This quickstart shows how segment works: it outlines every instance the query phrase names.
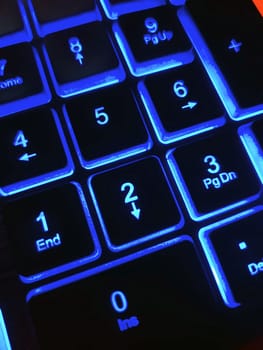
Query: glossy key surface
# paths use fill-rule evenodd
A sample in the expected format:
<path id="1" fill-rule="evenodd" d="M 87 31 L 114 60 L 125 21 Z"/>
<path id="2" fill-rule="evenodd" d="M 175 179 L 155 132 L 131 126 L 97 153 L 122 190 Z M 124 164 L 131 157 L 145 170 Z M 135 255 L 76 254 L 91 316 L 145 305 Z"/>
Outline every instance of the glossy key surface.
<path id="1" fill-rule="evenodd" d="M 136 102 L 132 93 L 129 89 L 124 86 L 112 87 L 100 92 L 94 93 L 75 100 L 66 104 L 66 111 L 68 118 L 70 130 L 74 129 L 72 135 L 79 153 L 83 166 L 87 167 L 91 167 L 109 162 L 145 151 L 150 147 L 150 142 Z"/>
<path id="2" fill-rule="evenodd" d="M 7 35 L 21 30 L 23 29 L 23 23 L 22 19 L 17 2 L 16 0 L 1 0 L 0 7 L 0 44 L 1 42 L 1 36 Z"/>
<path id="3" fill-rule="evenodd" d="M 74 94 L 80 91 L 90 90 L 94 86 L 100 86 L 107 85 L 118 82 L 118 79 L 116 71 L 119 66 L 118 60 L 109 38 L 102 24 L 98 22 L 80 26 L 48 35 L 45 39 L 46 57 L 49 62 L 49 67 L 58 93 L 64 97 Z M 80 80 L 91 78 L 87 81 Z"/>
<path id="4" fill-rule="evenodd" d="M 222 1 L 215 1 L 205 0 L 199 1 L 191 0 L 187 2 L 187 8 L 192 16 L 205 40 L 217 64 L 237 101 L 242 108 L 244 108 L 263 103 L 263 91 L 261 82 L 263 78 L 263 43 L 262 39 L 263 27 L 263 20 L 262 16 L 252 0 L 248 1 L 230 2 L 226 0 Z M 188 27 L 189 32 L 191 36 L 191 28 Z M 199 50 L 204 50 L 201 45 Z"/>
<path id="5" fill-rule="evenodd" d="M 147 158 L 94 176 L 90 182 L 94 200 L 96 204 L 96 208 L 110 249 L 116 251 L 130 247 L 139 243 L 173 231 L 182 226 L 182 219 L 175 200 L 169 186 L 164 173 L 157 159 L 158 158 Z"/>
<path id="6" fill-rule="evenodd" d="M 145 256 L 137 255 L 138 259 L 116 267 L 104 272 L 106 265 L 102 267 L 100 274 L 85 279 L 85 274 L 77 276 L 71 279 L 65 280 L 66 284 L 56 283 L 54 287 L 62 287 L 52 290 L 44 287 L 41 294 L 35 293 L 30 294 L 29 304 L 40 345 L 40 349 L 56 349 L 61 346 L 65 349 L 97 348 L 132 349 L 168 348 L 176 342 L 177 346 L 182 349 L 190 349 L 197 344 L 207 350 L 212 347 L 216 349 L 220 349 L 221 344 L 216 341 L 214 328 L 216 320 L 209 311 L 210 301 L 209 289 L 191 242 L 185 241 L 174 245 L 168 242 L 166 246 L 153 247 L 153 253 Z M 203 329 L 209 330 L 209 340 L 205 335 Z M 57 334 L 54 338 L 54 329 Z M 166 249 L 158 251 L 161 247 Z"/>
<path id="7" fill-rule="evenodd" d="M 263 215 L 262 211 L 262 207 L 260 207 L 226 220 L 216 225 L 212 225 L 201 230 L 200 237 L 210 263 L 218 282 L 226 304 L 231 307 L 236 307 L 241 303 L 244 305 L 262 303 L 263 272 L 263 262 L 262 253 L 263 249 L 262 226 Z M 224 284 L 227 287 L 223 288 Z"/>
<path id="8" fill-rule="evenodd" d="M 139 82 L 139 89 L 148 112 L 154 127 L 158 135 L 162 142 L 169 142 L 195 134 L 223 124 L 224 122 L 224 111 L 215 92 L 204 70 L 198 62 L 195 62 L 155 75 L 146 78 L 143 84 Z"/>
<path id="9" fill-rule="evenodd" d="M 26 189 L 34 187 L 39 184 L 52 181 L 54 179 L 66 176 L 72 173 L 73 167 L 66 142 L 58 119 L 55 113 L 47 109 L 45 110 L 24 113 L 0 119 L 0 160 L 1 164 L 0 181 L 0 191 L 2 195 L 12 194 Z"/>
<path id="10" fill-rule="evenodd" d="M 31 282 L 37 279 L 41 279 L 72 268 L 84 263 L 98 256 L 98 248 L 94 243 L 93 239 L 95 236 L 94 230 L 89 218 L 86 204 L 82 193 L 76 185 L 72 184 L 42 192 L 19 200 L 11 203 L 5 208 L 5 223 L 13 249 L 20 275 L 24 281 Z"/>
<path id="11" fill-rule="evenodd" d="M 223 134 L 216 134 L 205 137 L 201 140 L 176 149 L 170 156 L 169 161 L 178 184 L 193 219 L 199 220 L 246 203 L 256 198 L 260 189 L 259 181 L 240 140 L 236 134 L 232 132 L 227 132 Z"/>

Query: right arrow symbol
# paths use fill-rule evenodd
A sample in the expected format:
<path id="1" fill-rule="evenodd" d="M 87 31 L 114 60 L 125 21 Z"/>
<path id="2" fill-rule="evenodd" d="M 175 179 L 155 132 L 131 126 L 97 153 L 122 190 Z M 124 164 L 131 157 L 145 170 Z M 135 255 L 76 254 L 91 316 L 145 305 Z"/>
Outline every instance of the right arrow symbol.
<path id="1" fill-rule="evenodd" d="M 198 103 L 194 101 L 190 101 L 185 105 L 180 108 L 182 109 L 193 109 Z"/>
<path id="2" fill-rule="evenodd" d="M 140 219 L 140 215 L 141 209 L 137 208 L 135 202 L 130 203 L 132 204 L 132 211 L 130 213 L 138 220 Z"/>

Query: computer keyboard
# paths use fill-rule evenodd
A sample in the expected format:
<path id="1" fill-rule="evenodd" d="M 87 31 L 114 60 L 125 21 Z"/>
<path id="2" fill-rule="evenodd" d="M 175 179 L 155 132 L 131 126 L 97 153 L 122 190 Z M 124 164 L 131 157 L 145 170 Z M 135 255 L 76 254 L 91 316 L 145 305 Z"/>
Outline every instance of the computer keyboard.
<path id="1" fill-rule="evenodd" d="M 263 350 L 262 292 L 263 288 L 262 230 L 263 133 L 263 0 L 218 1 L 206 0 L 0 0 L 0 338 L 0 350 L 159 349 Z"/>

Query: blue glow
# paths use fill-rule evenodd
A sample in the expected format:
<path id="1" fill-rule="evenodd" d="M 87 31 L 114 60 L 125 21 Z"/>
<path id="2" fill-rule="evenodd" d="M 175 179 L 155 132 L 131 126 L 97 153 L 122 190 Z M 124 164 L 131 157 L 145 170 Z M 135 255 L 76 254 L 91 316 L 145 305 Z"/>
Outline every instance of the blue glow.
<path id="1" fill-rule="evenodd" d="M 193 61 L 194 57 L 193 53 L 191 48 L 189 51 L 172 54 L 162 57 L 140 63 L 137 62 L 134 57 L 126 39 L 120 27 L 117 23 L 113 23 L 113 31 L 116 39 L 121 49 L 123 55 L 130 71 L 134 76 L 139 77 L 148 74 L 164 70 L 182 65 Z"/>
<path id="2" fill-rule="evenodd" d="M 76 137 L 74 132 L 65 106 L 63 106 L 63 110 L 68 127 L 71 137 L 79 159 L 81 166 L 87 169 L 90 169 L 107 164 L 118 161 L 118 160 L 133 156 L 144 152 L 151 149 L 153 143 L 146 127 L 145 130 L 148 136 L 148 141 L 144 144 L 138 145 L 131 148 L 125 149 L 115 153 L 106 155 L 105 157 L 97 158 L 91 161 L 86 161 L 83 157 Z"/>
<path id="3" fill-rule="evenodd" d="M 170 0 L 170 3 L 177 6 L 184 5 L 186 2 L 186 0 Z"/>
<path id="4" fill-rule="evenodd" d="M 180 171 L 179 167 L 176 162 L 173 155 L 174 150 L 172 150 L 167 152 L 167 160 L 171 170 L 172 174 L 173 175 L 178 188 L 185 203 L 188 211 L 191 217 L 195 221 L 201 221 L 209 218 L 213 216 L 218 215 L 227 211 L 233 210 L 233 209 L 246 204 L 258 198 L 258 194 L 248 197 L 235 203 L 230 204 L 208 213 L 204 214 L 199 213 L 193 201 L 190 193 L 185 182 L 184 181 L 182 173 Z"/>
<path id="5" fill-rule="evenodd" d="M 177 206 L 178 210 L 180 214 L 180 220 L 177 224 L 159 231 L 152 233 L 150 233 L 145 236 L 140 238 L 118 246 L 111 243 L 110 237 L 109 235 L 100 210 L 99 205 L 92 187 L 92 181 L 93 177 L 99 175 L 97 174 L 91 176 L 88 180 L 88 184 L 90 191 L 99 220 L 102 228 L 108 248 L 113 252 L 118 252 L 148 241 L 161 236 L 178 230 L 182 228 L 184 224 L 184 220 L 181 212 L 179 206 Z M 169 182 L 161 164 L 159 163 L 163 172 L 163 174 L 169 187 L 170 191 L 175 203 L 178 204 L 172 190 Z"/>
<path id="6" fill-rule="evenodd" d="M 232 93 L 230 88 L 222 73 L 217 65 L 204 40 L 201 34 L 195 24 L 190 15 L 185 8 L 180 8 L 178 11 L 178 16 L 182 24 L 186 29 L 186 31 L 202 62 L 213 84 L 225 107 L 230 117 L 234 120 L 240 120 L 248 118 L 263 113 L 263 104 L 258 105 L 250 108 L 241 109 L 238 105 L 237 101 Z"/>
<path id="7" fill-rule="evenodd" d="M 199 237 L 211 270 L 222 298 L 225 304 L 230 308 L 235 308 L 241 305 L 237 302 L 234 297 L 222 267 L 211 242 L 209 238 L 212 231 L 219 228 L 258 212 L 263 209 L 263 207 L 256 207 L 240 213 L 233 216 L 217 222 L 202 228 L 199 232 Z"/>
<path id="8" fill-rule="evenodd" d="M 5 323 L 3 316 L 2 310 L 0 308 L 0 349 L 3 350 L 11 350 L 11 347 Z"/>
<path id="9" fill-rule="evenodd" d="M 244 146 L 248 154 L 260 180 L 263 184 L 263 151 L 260 146 L 254 134 L 251 129 L 251 124 L 247 124 L 249 125 L 244 125 L 242 126 L 238 129 L 239 135 Z"/>
<path id="10" fill-rule="evenodd" d="M 163 126 L 161 121 L 155 108 L 154 104 L 148 91 L 143 82 L 138 82 L 138 89 L 146 110 L 152 124 L 154 130 L 159 141 L 165 144 L 167 144 L 199 134 L 211 130 L 220 126 L 224 125 L 225 119 L 223 116 L 218 118 L 213 119 L 210 121 L 205 122 L 194 125 L 188 128 L 183 129 L 173 132 L 167 132 Z"/>
<path id="11" fill-rule="evenodd" d="M 76 95 L 82 93 L 90 91 L 118 83 L 124 80 L 126 76 L 125 71 L 120 63 L 118 68 L 114 69 L 104 72 L 82 79 L 68 83 L 62 84 L 58 84 L 45 46 L 43 46 L 43 50 L 49 69 L 50 74 L 56 91 L 58 95 L 64 98 Z"/>
<path id="12" fill-rule="evenodd" d="M 179 244 L 186 241 L 193 243 L 192 239 L 188 236 L 184 235 L 181 236 L 145 249 L 141 251 L 133 253 L 124 257 L 115 260 L 90 269 L 59 280 L 45 285 L 32 290 L 28 293 L 26 298 L 27 302 L 32 298 L 50 291 L 69 284 L 79 281 L 83 279 L 94 275 L 134 260 L 170 247 L 174 245 Z"/>
<path id="13" fill-rule="evenodd" d="M 248 248 L 246 242 L 243 241 L 239 243 L 239 249 L 242 250 L 246 250 Z"/>
<path id="14" fill-rule="evenodd" d="M 86 24 L 96 20 L 100 20 L 102 19 L 99 11 L 97 7 L 97 5 L 93 11 L 88 11 L 77 15 L 59 19 L 58 20 L 41 24 L 38 22 L 36 13 L 33 5 L 31 0 L 28 0 L 28 4 L 30 11 L 32 17 L 37 31 L 39 36 L 42 37 L 46 36 L 48 34 L 69 28 L 79 25 Z"/>
<path id="15" fill-rule="evenodd" d="M 72 175 L 74 170 L 74 166 L 73 162 L 63 131 L 58 117 L 55 111 L 52 110 L 54 117 L 55 123 L 58 130 L 65 154 L 67 160 L 67 164 L 65 168 L 61 169 L 45 174 L 32 178 L 25 180 L 0 188 L 0 196 L 6 196 L 11 195 L 30 189 L 34 188 L 41 185 L 46 184 L 59 179 Z"/>
<path id="16" fill-rule="evenodd" d="M 110 4 L 108 0 L 101 0 L 101 3 L 106 15 L 109 19 L 117 19 L 119 15 L 120 15 L 141 10 L 155 7 L 167 4 L 165 0 L 135 0 L 131 2 L 115 4 L 115 5 Z"/>
<path id="17" fill-rule="evenodd" d="M 43 86 L 43 91 L 40 93 L 9 102 L 0 104 L 0 117 L 10 115 L 10 114 L 18 112 L 42 105 L 48 103 L 51 99 L 51 94 L 49 88 L 40 59 L 37 53 L 37 50 L 33 48 L 33 51 L 35 58 L 36 63 Z"/>
<path id="18" fill-rule="evenodd" d="M 88 256 L 59 266 L 39 273 L 31 276 L 24 276 L 20 275 L 19 277 L 23 283 L 32 283 L 64 272 L 78 267 L 93 261 L 99 258 L 101 254 L 101 250 L 93 222 L 92 223 L 91 217 L 84 195 L 80 185 L 75 182 L 71 182 L 76 188 L 78 192 L 83 209 L 86 219 L 91 235 L 94 245 L 94 250 L 92 254 Z"/>
<path id="19" fill-rule="evenodd" d="M 32 40 L 32 32 L 29 24 L 24 6 L 21 0 L 18 0 L 17 2 L 20 12 L 24 25 L 24 26 L 23 30 L 6 35 L 1 37 L 0 40 L 0 48 L 7 46 L 13 45 L 24 42 L 28 42 Z"/>

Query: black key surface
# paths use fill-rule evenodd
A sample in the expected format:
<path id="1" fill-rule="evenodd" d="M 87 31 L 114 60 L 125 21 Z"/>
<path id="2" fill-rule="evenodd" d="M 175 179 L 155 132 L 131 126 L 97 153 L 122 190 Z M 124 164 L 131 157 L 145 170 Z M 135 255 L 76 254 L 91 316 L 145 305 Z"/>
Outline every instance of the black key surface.
<path id="1" fill-rule="evenodd" d="M 233 93 L 241 107 L 247 107 L 263 103 L 263 89 L 261 83 L 263 79 L 263 43 L 262 39 L 263 31 L 263 20 L 262 16 L 252 1 L 240 1 L 238 2 L 201 0 L 203 1 L 188 0 L 187 6 L 215 59 L 231 88 Z"/>
<path id="2" fill-rule="evenodd" d="M 254 134 L 255 135 L 258 142 L 261 147 L 262 151 L 263 149 L 263 119 L 255 121 L 252 125 L 251 128 Z"/>
<path id="3" fill-rule="evenodd" d="M 236 217 L 235 221 L 231 222 L 225 222 L 223 226 L 215 228 L 210 228 L 208 232 L 202 235 L 204 245 L 208 253 L 208 246 L 213 247 L 209 255 L 213 254 L 217 258 L 221 265 L 222 269 L 230 288 L 226 294 L 233 293 L 233 297 L 236 303 L 262 303 L 263 273 L 263 261 L 262 254 L 263 246 L 262 225 L 263 215 L 262 211 L 254 212 L 250 211 L 250 216 Z M 224 284 L 224 278 L 221 274 L 221 284 Z M 231 299 L 227 301 L 231 305 Z M 218 268 L 214 266 L 215 270 Z"/>
<path id="4" fill-rule="evenodd" d="M 138 12 L 132 14 L 124 15 L 119 18 L 119 24 L 134 57 L 136 62 L 143 62 L 147 61 L 172 54 L 189 50 L 191 46 L 187 39 L 185 34 L 177 18 L 175 13 L 168 8 L 164 7 L 160 7 Z"/>
<path id="5" fill-rule="evenodd" d="M 6 35 L 22 30 L 24 26 L 22 18 L 19 9 L 18 5 L 16 0 L 1 0 L 0 5 L 0 37 Z"/>
<path id="6" fill-rule="evenodd" d="M 150 112 L 150 116 L 162 140 L 164 141 L 187 136 L 187 134 L 192 134 L 213 125 L 222 124 L 224 112 L 218 98 L 213 90 L 212 85 L 205 72 L 200 65 L 195 62 L 169 71 L 145 78 L 146 95 L 144 101 Z M 219 119 L 214 122 L 213 119 Z M 150 99 L 146 97 L 149 95 Z"/>
<path id="7" fill-rule="evenodd" d="M 0 180 L 0 188 L 5 192 L 20 190 L 31 185 L 43 182 L 43 176 L 46 176 L 46 180 L 49 181 L 53 178 L 65 176 L 72 171 L 72 167 L 67 159 L 65 152 L 67 148 L 66 144 L 62 145 L 63 135 L 61 129 L 58 130 L 59 124 L 55 121 L 51 110 L 44 110 L 24 113 L 0 119 L 0 161 L 1 165 Z"/>
<path id="8" fill-rule="evenodd" d="M 226 132 L 205 137 L 199 141 L 177 149 L 172 153 L 171 162 L 179 186 L 184 193 L 184 198 L 188 204 L 188 208 L 193 216 L 196 220 L 214 212 L 221 212 L 250 200 L 256 196 L 260 189 L 259 181 L 251 164 L 240 140 L 236 134 L 231 132 Z"/>
<path id="9" fill-rule="evenodd" d="M 91 186 L 93 193 L 93 197 L 97 205 L 97 211 L 100 217 L 107 243 L 112 250 L 122 249 L 160 235 L 177 229 L 182 226 L 181 216 L 174 198 L 163 171 L 157 159 L 155 158 L 148 158 L 143 160 L 126 165 L 94 176 L 91 181 Z"/>
<path id="10" fill-rule="evenodd" d="M 118 67 L 119 63 L 106 32 L 106 31 L 102 24 L 98 22 L 95 22 L 90 24 L 72 28 L 70 29 L 61 31 L 50 35 L 45 38 L 45 43 L 49 58 L 57 81 L 60 84 L 71 82 L 95 75 Z"/>
<path id="11" fill-rule="evenodd" d="M 197 344 L 204 349 L 222 349 L 222 343 L 216 339 L 215 325 L 217 321 L 208 310 L 212 305 L 210 292 L 191 242 L 186 241 L 173 246 L 168 246 L 164 249 L 101 273 L 34 297 L 30 298 L 29 305 L 41 349 L 93 349 L 97 348 L 122 349 L 169 349 L 174 347 L 182 349 L 193 349 Z M 67 310 L 65 315 L 65 305 Z M 225 336 L 220 335 L 221 339 Z"/>
<path id="12" fill-rule="evenodd" d="M 36 13 L 37 19 L 40 23 L 45 23 L 63 18 L 72 16 L 80 14 L 86 12 L 94 10 L 95 6 L 94 0 L 45 0 L 45 2 L 37 0 L 31 0 L 34 7 Z"/>
<path id="13" fill-rule="evenodd" d="M 130 90 L 122 86 L 115 88 L 115 87 L 85 96 L 68 103 L 66 107 L 70 122 L 74 132 L 73 137 L 80 151 L 83 165 L 87 167 L 109 161 L 113 161 L 112 155 L 118 153 L 115 159 L 118 159 L 126 154 L 132 154 L 140 152 L 148 148 L 148 136 L 133 96 Z"/>
<path id="14" fill-rule="evenodd" d="M 76 265 L 80 262 L 84 263 L 86 258 L 93 254 L 98 252 L 95 249 L 92 237 L 94 234 L 89 227 L 87 221 L 88 215 L 86 210 L 82 206 L 84 200 L 80 198 L 77 188 L 74 184 L 69 184 L 62 187 L 42 192 L 13 202 L 5 206 L 5 223 L 9 236 L 15 259 L 18 273 L 26 277 L 36 275 L 36 279 L 46 277 L 45 271 L 53 269 L 52 274 L 62 272 L 64 264 L 73 262 L 77 260 Z"/>
<path id="15" fill-rule="evenodd" d="M 35 57 L 31 47 L 29 44 L 19 44 L 17 45 L 11 46 L 0 49 L 0 103 L 4 103 L 38 94 L 43 91 L 43 86 L 38 67 L 36 63 Z"/>

